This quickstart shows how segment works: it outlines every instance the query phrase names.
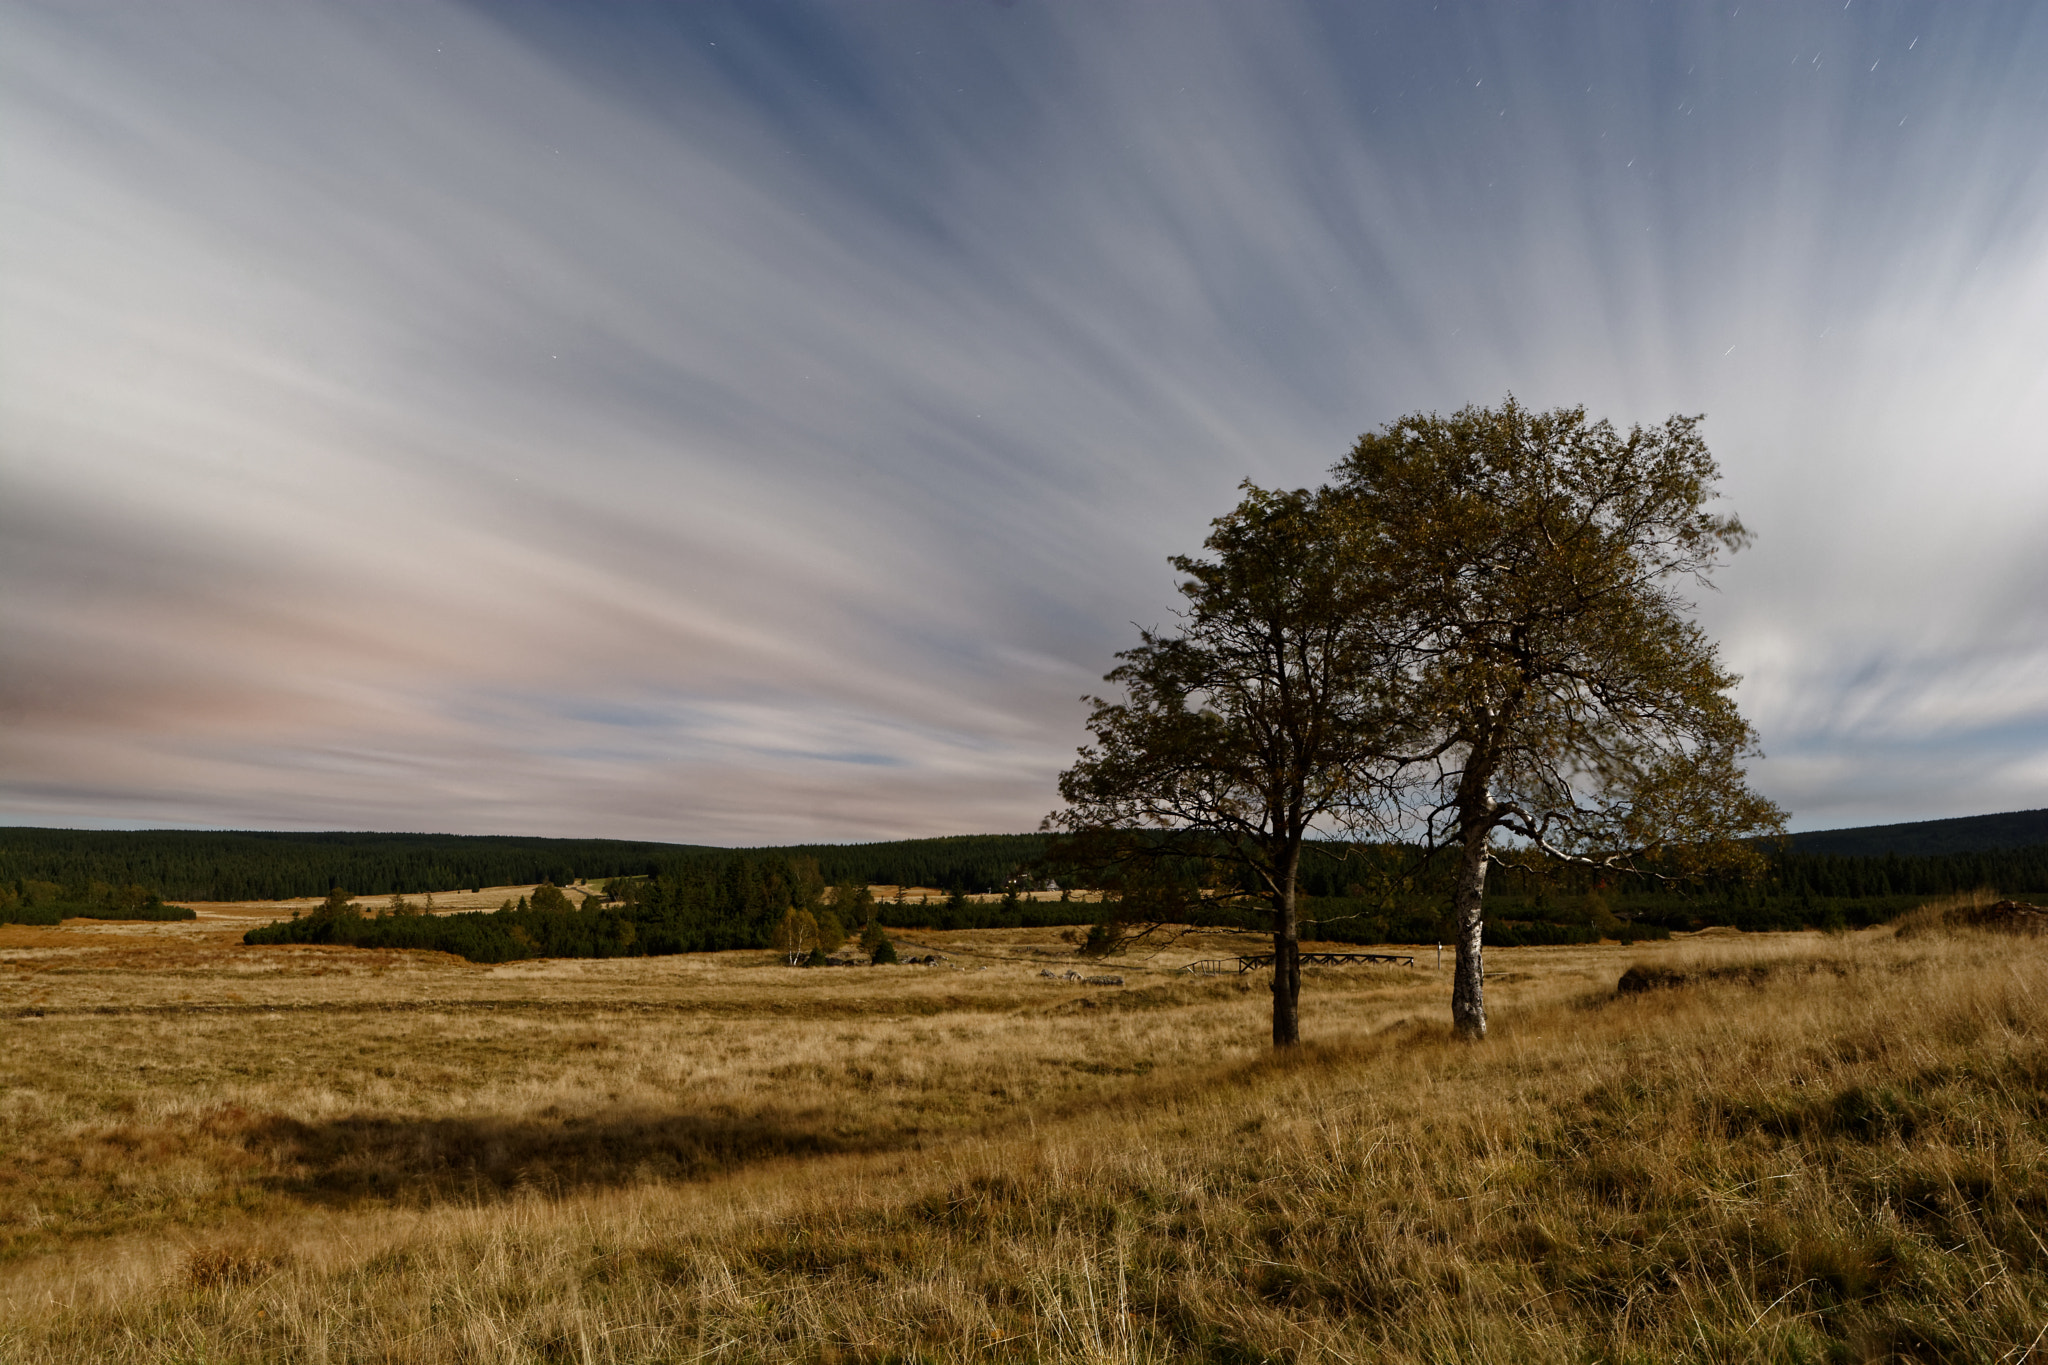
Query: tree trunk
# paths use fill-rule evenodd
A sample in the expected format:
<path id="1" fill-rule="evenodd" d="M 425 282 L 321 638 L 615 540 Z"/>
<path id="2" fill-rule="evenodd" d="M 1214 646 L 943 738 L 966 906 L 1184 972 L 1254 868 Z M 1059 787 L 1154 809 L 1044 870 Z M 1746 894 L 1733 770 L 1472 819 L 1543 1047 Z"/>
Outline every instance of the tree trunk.
<path id="1" fill-rule="evenodd" d="M 1273 1042 L 1276 1049 L 1299 1045 L 1300 950 L 1297 913 L 1296 874 L 1299 854 L 1297 850 L 1287 856 L 1282 871 L 1279 902 L 1276 908 L 1273 978 Z"/>
<path id="2" fill-rule="evenodd" d="M 1466 833 L 1453 896 L 1454 935 L 1456 952 L 1452 1007 L 1454 1025 L 1461 1036 L 1474 1041 L 1484 1038 L 1487 1030 L 1483 996 L 1483 892 L 1489 861 L 1487 850 L 1490 825 L 1480 821 Z"/>

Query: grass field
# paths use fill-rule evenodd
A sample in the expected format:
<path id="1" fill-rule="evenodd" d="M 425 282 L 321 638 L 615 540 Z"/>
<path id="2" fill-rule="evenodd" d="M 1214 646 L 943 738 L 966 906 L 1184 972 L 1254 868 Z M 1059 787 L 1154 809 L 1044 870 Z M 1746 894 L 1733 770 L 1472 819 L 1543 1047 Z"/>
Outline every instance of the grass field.
<path id="1" fill-rule="evenodd" d="M 2048 949 L 2039 941 L 1960 933 L 1747 936 L 1712 932 L 1660 945 L 1488 950 L 1493 1038 L 1474 1048 L 1448 1035 L 1448 968 L 1329 968 L 1307 972 L 1304 1050 L 1272 1058 L 1261 978 L 1193 978 L 1170 967 L 1252 948 L 1253 940 L 1202 935 L 1108 965 L 1126 984 L 1091 987 L 1039 975 L 1081 965 L 1052 930 L 906 935 L 946 966 L 793 971 L 761 953 L 478 966 L 437 955 L 239 944 L 258 907 L 204 907 L 196 923 L 0 929 L 0 1361 L 1381 1360 L 2048 1360 Z M 1615 980 L 1638 961 L 1689 973 L 1692 985 L 1618 997 Z"/>

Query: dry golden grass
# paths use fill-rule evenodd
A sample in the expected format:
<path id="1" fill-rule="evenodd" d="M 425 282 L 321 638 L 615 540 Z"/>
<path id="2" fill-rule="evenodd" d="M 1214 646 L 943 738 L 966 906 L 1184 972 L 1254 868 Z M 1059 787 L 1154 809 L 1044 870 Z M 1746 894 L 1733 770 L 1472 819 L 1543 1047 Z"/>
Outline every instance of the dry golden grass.
<path id="1" fill-rule="evenodd" d="M 200 920 L 227 920 L 265 922 L 308 912 L 322 904 L 325 897 L 302 897 L 293 899 L 262 901 L 180 901 L 176 903 L 192 908 Z M 432 910 L 436 913 L 470 912 L 497 909 L 504 901 L 530 897 L 539 884 L 517 884 L 482 888 L 478 891 L 458 890 L 431 893 Z M 389 903 L 389 896 L 356 895 L 354 901 L 370 911 Z M 593 884 L 578 881 L 567 888 L 576 900 L 595 891 Z M 414 908 L 426 908 L 430 896 L 423 894 L 404 897 Z"/>
<path id="2" fill-rule="evenodd" d="M 1243 940 L 1194 937 L 1114 967 L 1127 986 L 1080 988 L 1037 975 L 1074 961 L 1050 930 L 912 935 L 955 967 L 790 971 L 755 955 L 479 967 L 432 955 L 247 948 L 206 923 L 0 937 L 0 1361 L 1363 1360 L 2019 1360 L 2048 1346 L 2048 962 L 2039 943 L 1977 934 L 1707 935 L 1663 945 L 1490 951 L 1494 1038 L 1468 1047 L 1442 1026 L 1448 982 L 1425 949 L 1416 968 L 1312 971 L 1304 1008 L 1313 1047 L 1270 1057 L 1260 979 L 1175 976 L 1169 965 L 1244 949 Z M 1618 999 L 1614 980 L 1639 960 L 1696 983 Z"/>

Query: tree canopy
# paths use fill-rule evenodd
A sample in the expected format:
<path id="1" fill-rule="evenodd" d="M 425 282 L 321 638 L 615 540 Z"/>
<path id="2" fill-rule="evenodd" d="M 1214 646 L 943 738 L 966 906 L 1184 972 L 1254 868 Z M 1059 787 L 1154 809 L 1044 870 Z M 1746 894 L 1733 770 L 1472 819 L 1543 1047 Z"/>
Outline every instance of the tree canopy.
<path id="1" fill-rule="evenodd" d="M 1047 825 L 1077 833 L 1175 829 L 1244 872 L 1273 911 L 1276 952 L 1274 1042 L 1299 1038 L 1295 888 L 1303 843 L 1312 836 L 1401 827 L 1455 858 L 1453 1020 L 1471 1038 L 1485 1035 L 1482 953 L 1486 870 L 1523 854 L 1675 879 L 1761 865 L 1752 838 L 1782 830 L 1782 811 L 1747 787 L 1742 764 L 1757 753 L 1757 736 L 1729 695 L 1736 682 L 1691 616 L 1683 585 L 1701 585 L 1748 537 L 1738 518 L 1713 509 L 1718 470 L 1691 416 L 1622 432 L 1574 407 L 1533 413 L 1511 398 L 1498 407 L 1404 417 L 1360 438 L 1325 489 L 1279 493 L 1253 488 L 1207 539 L 1212 559 L 1174 559 L 1189 604 L 1177 633 L 1146 632 L 1107 679 L 1125 690 L 1122 702 L 1093 699 L 1092 744 L 1060 781 L 1067 804 Z M 1151 849 L 1187 850 L 1184 840 L 1152 840 Z"/>
<path id="2" fill-rule="evenodd" d="M 1511 398 L 1498 407 L 1404 417 L 1358 439 L 1335 485 L 1388 619 L 1401 638 L 1403 717 L 1427 742 L 1411 751 L 1430 843 L 1454 849 L 1460 865 L 1453 898 L 1458 954 L 1452 1013 L 1461 1032 L 1485 1034 L 1481 940 L 1485 871 L 1520 845 L 1565 858 L 1681 875 L 1760 859 L 1749 838 L 1782 830 L 1783 812 L 1746 786 L 1742 763 L 1758 753 L 1756 734 L 1729 696 L 1738 679 L 1721 665 L 1715 646 L 1691 619 L 1683 584 L 1705 585 L 1722 560 L 1749 540 L 1739 518 L 1712 509 L 1718 469 L 1691 416 L 1623 432 L 1575 407 L 1532 413 Z"/>
<path id="3" fill-rule="evenodd" d="M 1303 843 L 1316 828 L 1351 828 L 1370 820 L 1379 803 L 1374 764 L 1389 747 L 1390 712 L 1381 682 L 1390 676 L 1378 614 L 1359 594 L 1370 586 L 1331 539 L 1343 524 L 1331 518 L 1320 494 L 1268 492 L 1248 485 L 1240 507 L 1214 523 L 1206 543 L 1212 558 L 1175 557 L 1187 605 L 1176 633 L 1145 632 L 1106 680 L 1122 686 L 1122 701 L 1095 699 L 1088 725 L 1095 739 L 1059 781 L 1066 808 L 1047 818 L 1049 828 L 1124 835 L 1114 854 L 1121 859 L 1206 856 L 1232 873 L 1216 890 L 1232 895 L 1248 887 L 1271 911 L 1275 945 L 1273 1039 L 1282 1046 L 1298 1042 L 1299 952 L 1297 886 Z M 1201 837 L 1160 842 L 1137 832 L 1168 828 Z"/>

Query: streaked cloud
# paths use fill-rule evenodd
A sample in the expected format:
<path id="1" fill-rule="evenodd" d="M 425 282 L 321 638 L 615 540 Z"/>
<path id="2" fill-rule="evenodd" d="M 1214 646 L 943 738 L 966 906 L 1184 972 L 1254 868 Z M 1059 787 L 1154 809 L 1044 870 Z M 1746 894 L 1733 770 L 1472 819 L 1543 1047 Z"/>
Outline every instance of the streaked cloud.
<path id="1" fill-rule="evenodd" d="M 1359 431 L 1406 411 L 1518 395 L 1640 421 L 1699 410 L 1757 543 L 1704 603 L 1772 752 L 1758 777 L 1810 827 L 2048 803 L 2047 672 L 2048 169 L 2038 156 L 2048 25 L 2030 6 L 1073 6 L 16 4 L 0 19 L 0 819 L 612 834 L 732 843 L 1027 828 L 1043 813 L 1109 656 L 1173 607 L 1165 555 L 1193 548 L 1240 480 L 1314 482 Z"/>

